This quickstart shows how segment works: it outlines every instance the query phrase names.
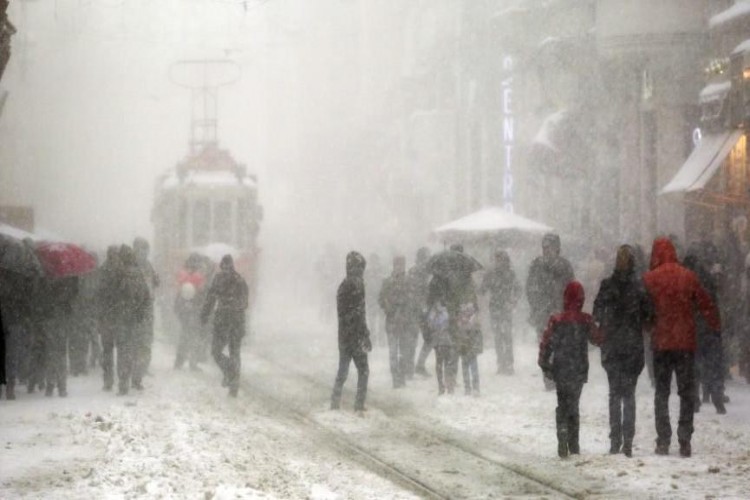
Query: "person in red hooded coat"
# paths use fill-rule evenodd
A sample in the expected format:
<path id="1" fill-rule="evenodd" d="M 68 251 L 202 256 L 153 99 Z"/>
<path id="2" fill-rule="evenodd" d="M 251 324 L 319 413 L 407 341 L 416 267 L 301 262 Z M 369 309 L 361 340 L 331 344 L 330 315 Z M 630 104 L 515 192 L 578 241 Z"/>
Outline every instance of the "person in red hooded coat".
<path id="1" fill-rule="evenodd" d="M 668 238 L 657 238 L 653 243 L 650 270 L 643 277 L 644 284 L 654 303 L 654 323 L 652 331 L 652 342 L 655 382 L 655 421 L 657 434 L 656 453 L 660 455 L 668 455 L 672 432 L 668 406 L 672 376 L 675 372 L 680 400 L 680 413 L 677 432 L 681 455 L 688 458 L 691 454 L 691 438 L 693 431 L 694 393 L 695 380 L 694 367 L 694 357 L 697 346 L 695 308 L 704 316 L 710 330 L 718 335 L 720 331 L 719 311 L 707 291 L 702 287 L 696 274 L 679 264 L 674 246 Z"/>
<path id="2" fill-rule="evenodd" d="M 579 454 L 579 402 L 583 385 L 587 381 L 589 365 L 588 356 L 588 342 L 600 346 L 604 340 L 591 315 L 582 311 L 585 298 L 583 286 L 578 281 L 572 281 L 566 285 L 563 296 L 564 311 L 551 316 L 540 343 L 538 363 L 546 377 L 554 381 L 557 393 L 556 423 L 558 442 L 558 454 L 562 459 L 570 454 Z"/>

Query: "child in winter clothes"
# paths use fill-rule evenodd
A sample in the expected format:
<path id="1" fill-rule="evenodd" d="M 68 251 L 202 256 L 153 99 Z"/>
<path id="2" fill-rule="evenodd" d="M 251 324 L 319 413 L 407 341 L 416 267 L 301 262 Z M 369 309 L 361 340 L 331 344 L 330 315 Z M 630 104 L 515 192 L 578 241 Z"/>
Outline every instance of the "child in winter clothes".
<path id="1" fill-rule="evenodd" d="M 558 454 L 562 459 L 570 454 L 579 454 L 579 402 L 583 385 L 587 380 L 589 363 L 587 342 L 600 346 L 604 340 L 591 315 L 582 312 L 585 296 L 582 285 L 576 281 L 571 281 L 566 287 L 564 293 L 564 311 L 554 315 L 550 318 L 540 344 L 538 363 L 545 375 L 556 383 L 558 405 L 556 409 L 556 420 L 558 443 Z"/>

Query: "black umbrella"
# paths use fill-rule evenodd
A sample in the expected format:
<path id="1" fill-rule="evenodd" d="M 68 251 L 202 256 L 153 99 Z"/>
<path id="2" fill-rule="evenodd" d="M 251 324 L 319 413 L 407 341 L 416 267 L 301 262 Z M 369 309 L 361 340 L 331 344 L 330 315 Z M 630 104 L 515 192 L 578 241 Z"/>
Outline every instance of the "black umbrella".
<path id="1" fill-rule="evenodd" d="M 460 277 L 470 275 L 474 272 L 482 269 L 483 267 L 476 259 L 464 253 L 453 250 L 446 250 L 431 257 L 426 264 L 427 271 L 431 274 L 451 278 Z"/>
<path id="2" fill-rule="evenodd" d="M 28 276 L 41 276 L 43 272 L 41 265 L 34 252 L 32 245 L 8 235 L 0 233 L 0 268 L 9 271 Z"/>

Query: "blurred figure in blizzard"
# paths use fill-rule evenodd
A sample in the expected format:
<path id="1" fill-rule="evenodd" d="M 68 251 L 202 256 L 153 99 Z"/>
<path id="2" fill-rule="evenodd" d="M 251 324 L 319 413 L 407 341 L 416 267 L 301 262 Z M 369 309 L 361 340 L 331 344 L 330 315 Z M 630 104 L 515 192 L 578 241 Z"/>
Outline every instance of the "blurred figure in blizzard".
<path id="1" fill-rule="evenodd" d="M 454 333 L 454 340 L 456 352 L 461 362 L 463 380 L 466 395 L 472 395 L 479 396 L 480 390 L 477 356 L 483 352 L 483 337 L 479 322 L 479 315 L 478 300 L 474 283 L 471 274 L 466 274 L 461 281 L 455 284 L 454 294 L 458 305 Z"/>
<path id="2" fill-rule="evenodd" d="M 174 304 L 174 311 L 180 323 L 181 328 L 174 365 L 174 369 L 181 369 L 187 359 L 191 370 L 198 370 L 198 363 L 201 356 L 203 336 L 203 330 L 200 320 L 200 315 L 205 295 L 204 290 L 205 279 L 199 269 L 200 264 L 198 256 L 194 254 L 189 256 L 178 278 L 178 290 Z"/>
<path id="3" fill-rule="evenodd" d="M 248 307 L 249 291 L 246 281 L 235 269 L 232 255 L 224 255 L 221 260 L 219 272 L 215 275 L 209 289 L 200 317 L 202 326 L 206 324 L 209 316 L 215 307 L 212 346 L 212 354 L 223 375 L 222 386 L 229 387 L 229 393 L 230 397 L 237 397 L 240 379 L 241 362 L 240 351 L 242 338 L 245 334 L 245 312 Z M 225 355 L 223 351 L 228 347 L 230 356 Z"/>
<path id="4" fill-rule="evenodd" d="M 378 254 L 373 252 L 369 255 L 367 269 L 364 274 L 364 281 L 365 287 L 369 292 L 367 295 L 367 322 L 371 330 L 372 336 L 376 345 L 381 346 L 385 346 L 387 337 L 384 324 L 384 318 L 378 300 L 381 287 L 384 280 L 387 276 Z"/>
<path id="5" fill-rule="evenodd" d="M 601 348 L 601 362 L 607 374 L 609 390 L 610 454 L 622 453 L 628 457 L 632 457 L 632 447 L 635 430 L 636 404 L 635 393 L 637 381 L 645 363 L 643 343 L 643 333 L 653 316 L 653 305 L 636 270 L 634 249 L 628 245 L 622 245 L 617 252 L 615 269 L 612 275 L 601 282 L 594 304 L 593 315 L 605 336 L 604 342 Z"/>
<path id="6" fill-rule="evenodd" d="M 148 307 L 142 321 L 138 332 L 136 356 L 133 376 L 132 380 L 134 389 L 143 390 L 142 378 L 147 374 L 151 360 L 151 354 L 154 337 L 154 289 L 159 286 L 159 278 L 148 258 L 150 250 L 149 243 L 143 238 L 138 237 L 134 239 L 133 249 L 138 265 L 147 285 L 149 293 Z"/>
<path id="7" fill-rule="evenodd" d="M 694 411 L 698 412 L 701 405 L 700 390 L 702 385 L 704 403 L 713 402 L 718 414 L 726 414 L 726 408 L 724 404 L 724 371 L 722 337 L 712 332 L 707 323 L 700 314 L 695 314 L 697 348 L 695 358 L 695 371 L 696 375 Z M 703 252 L 705 248 L 699 244 L 691 244 L 682 263 L 688 269 L 694 272 L 702 286 L 708 293 L 714 304 L 718 303 L 718 288 L 717 275 L 710 272 Z"/>
<path id="8" fill-rule="evenodd" d="M 0 361 L 5 363 L 6 389 L 6 399 L 11 400 L 16 398 L 15 389 L 16 385 L 28 377 L 29 341 L 32 335 L 31 326 L 31 299 L 33 288 L 34 278 L 8 271 L 0 270 L 0 303 L 2 303 L 2 320 L 5 332 L 5 354 Z"/>
<path id="9" fill-rule="evenodd" d="M 112 245 L 107 248 L 105 261 L 100 269 L 97 291 L 99 329 L 102 349 L 101 364 L 103 371 L 103 390 L 111 391 L 114 383 L 114 351 L 117 344 L 118 360 L 118 367 L 124 363 L 124 347 L 121 342 L 122 338 L 117 336 L 120 329 L 118 311 L 119 289 L 122 272 L 122 266 L 118 246 Z"/>
<path id="10" fill-rule="evenodd" d="M 514 374 L 513 343 L 513 329 L 512 320 L 513 312 L 521 292 L 520 285 L 512 268 L 509 254 L 504 250 L 497 250 L 494 255 L 495 263 L 494 268 L 488 271 L 483 277 L 479 292 L 482 296 L 489 293 L 489 304 L 490 322 L 495 344 L 497 367 L 497 374 Z"/>
<path id="11" fill-rule="evenodd" d="M 134 251 L 126 245 L 122 245 L 118 254 L 119 264 L 113 261 L 113 288 L 107 292 L 115 294 L 112 303 L 113 315 L 109 321 L 113 321 L 115 328 L 115 343 L 117 350 L 118 395 L 127 395 L 131 385 L 137 389 L 142 389 L 140 379 L 136 379 L 136 365 L 138 361 L 138 353 L 141 347 L 141 332 L 151 306 L 151 298 L 146 281 L 139 267 Z M 105 378 L 105 391 L 109 381 Z"/>
<path id="12" fill-rule="evenodd" d="M 405 257 L 396 255 L 393 260 L 393 268 L 391 276 L 383 281 L 378 298 L 378 302 L 385 315 L 386 321 L 385 325 L 388 343 L 390 367 L 392 378 L 393 388 L 400 388 L 405 386 L 405 381 L 413 371 L 413 364 L 415 345 L 412 341 L 413 309 L 409 287 L 406 275 Z"/>
<path id="13" fill-rule="evenodd" d="M 339 364 L 331 398 L 331 410 L 339 410 L 344 383 L 347 378 L 351 362 L 353 361 L 358 373 L 357 389 L 354 408 L 355 412 L 362 414 L 365 410 L 365 403 L 367 391 L 369 374 L 368 354 L 372 348 L 369 331 L 367 324 L 365 285 L 363 277 L 366 266 L 366 261 L 360 253 L 353 251 L 346 256 L 346 276 L 339 286 L 336 295 L 337 303 Z"/>
<path id="14" fill-rule="evenodd" d="M 426 264 L 430 256 L 429 248 L 423 247 L 417 251 L 415 265 L 408 271 L 408 279 L 411 298 L 413 320 L 415 333 L 421 332 L 423 341 L 422 346 L 416 364 L 415 372 L 423 376 L 429 376 L 425 366 L 426 360 L 433 348 L 433 344 L 431 335 L 431 331 L 427 324 L 427 319 L 428 307 L 427 302 L 430 278 L 430 274 L 427 270 Z"/>
<path id="15" fill-rule="evenodd" d="M 42 278 L 42 299 L 46 310 L 44 331 L 45 335 L 45 377 L 46 381 L 45 396 L 52 396 L 56 386 L 60 397 L 67 397 L 67 373 L 68 341 L 73 324 L 73 304 L 78 293 L 78 277 L 53 278 Z"/>
<path id="16" fill-rule="evenodd" d="M 588 343 L 600 346 L 604 340 L 596 325 L 592 316 L 582 311 L 585 299 L 584 289 L 578 281 L 572 281 L 566 285 L 564 293 L 564 310 L 550 317 L 540 343 L 538 362 L 546 377 L 554 381 L 557 393 L 556 424 L 558 443 L 558 454 L 560 458 L 580 453 L 579 438 L 580 421 L 579 410 L 579 402 L 583 386 L 587 381 L 589 365 L 588 356 Z"/>
<path id="17" fill-rule="evenodd" d="M 452 331 L 453 327 L 448 309 L 450 286 L 446 277 L 435 275 L 431 280 L 429 286 L 427 324 L 430 331 L 430 337 L 435 350 L 436 363 L 435 368 L 439 395 L 443 395 L 447 391 L 448 395 L 454 393 L 456 381 L 456 370 L 455 366 L 457 359 Z"/>
<path id="18" fill-rule="evenodd" d="M 96 308 L 96 295 L 98 272 L 94 271 L 79 277 L 79 292 L 73 304 L 73 315 L 71 333 L 69 341 L 69 362 L 70 372 L 72 376 L 84 375 L 88 372 L 89 354 L 98 359 L 99 355 L 98 330 Z"/>
<path id="19" fill-rule="evenodd" d="M 563 311 L 563 293 L 568 283 L 574 280 L 573 268 L 568 260 L 561 256 L 561 245 L 559 235 L 549 233 L 543 236 L 542 245 L 542 255 L 532 261 L 529 271 L 526 284 L 526 292 L 530 310 L 529 322 L 536 331 L 538 339 L 540 340 L 549 319 L 552 315 Z M 554 390 L 554 382 L 545 375 L 544 382 L 546 390 Z"/>

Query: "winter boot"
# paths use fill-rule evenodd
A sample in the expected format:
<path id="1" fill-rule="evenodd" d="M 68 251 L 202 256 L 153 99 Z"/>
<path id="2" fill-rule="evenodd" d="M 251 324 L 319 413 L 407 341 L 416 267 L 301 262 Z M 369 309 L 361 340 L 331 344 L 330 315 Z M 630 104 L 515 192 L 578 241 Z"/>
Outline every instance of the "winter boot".
<path id="1" fill-rule="evenodd" d="M 655 450 L 655 454 L 665 456 L 665 455 L 669 455 L 669 442 L 666 442 L 657 440 L 656 448 Z"/>
<path id="2" fill-rule="evenodd" d="M 711 398 L 718 414 L 723 415 L 727 413 L 722 394 L 712 394 Z"/>
<path id="3" fill-rule="evenodd" d="M 626 457 L 631 458 L 632 456 L 632 439 L 626 439 L 622 447 L 622 452 Z"/>
<path id="4" fill-rule="evenodd" d="M 680 456 L 687 458 L 691 457 L 691 445 L 690 441 L 686 441 L 680 440 L 679 444 L 680 448 Z"/>
<path id="5" fill-rule="evenodd" d="M 621 443 L 620 441 L 616 439 L 612 439 L 611 441 L 611 445 L 610 449 L 609 454 L 619 454 L 621 450 Z"/>
<path id="6" fill-rule="evenodd" d="M 563 459 L 569 455 L 569 449 L 568 445 L 569 441 L 568 438 L 567 429 L 558 427 L 557 431 L 558 447 L 558 456 Z"/>

